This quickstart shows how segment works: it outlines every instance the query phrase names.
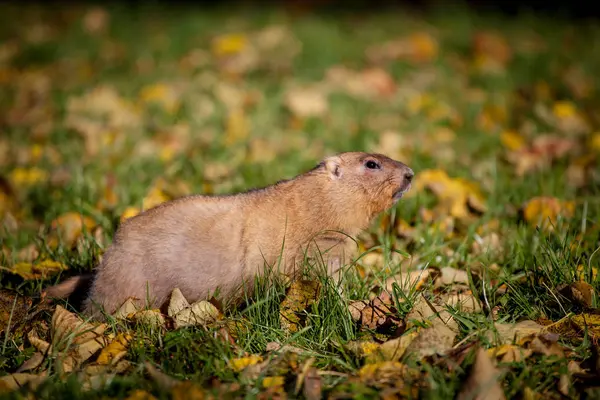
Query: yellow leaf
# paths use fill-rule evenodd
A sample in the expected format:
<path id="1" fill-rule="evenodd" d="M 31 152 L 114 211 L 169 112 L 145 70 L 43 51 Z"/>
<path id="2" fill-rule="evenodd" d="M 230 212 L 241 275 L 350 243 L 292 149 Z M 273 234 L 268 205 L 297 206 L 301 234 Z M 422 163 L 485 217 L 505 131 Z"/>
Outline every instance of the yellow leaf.
<path id="1" fill-rule="evenodd" d="M 600 339 L 600 315 L 592 314 L 580 314 L 580 315 L 571 316 L 571 320 L 582 332 L 587 331 L 588 335 L 594 340 Z"/>
<path id="2" fill-rule="evenodd" d="M 415 185 L 416 191 L 421 191 L 425 189 L 430 189 L 438 199 L 438 203 L 437 207 L 442 215 L 449 215 L 456 218 L 462 219 L 470 216 L 470 212 L 469 207 L 479 212 L 484 212 L 486 208 L 484 199 L 477 185 L 471 182 L 461 178 L 450 178 L 445 171 L 436 169 L 431 169 L 422 171 L 418 174 Z"/>
<path id="3" fill-rule="evenodd" d="M 566 101 L 559 101 L 554 104 L 553 109 L 553 114 L 558 118 L 568 118 L 576 115 L 577 110 L 574 104 L 570 102 Z"/>
<path id="4" fill-rule="evenodd" d="M 126 399 L 127 400 L 156 400 L 156 397 L 149 393 L 145 391 L 140 389 L 135 389 L 137 390 L 132 391 Z"/>
<path id="5" fill-rule="evenodd" d="M 572 201 L 562 201 L 559 199 L 552 197 L 541 197 L 535 197 L 526 202 L 523 208 L 523 216 L 526 221 L 533 226 L 538 226 L 552 231 L 558 220 L 559 216 L 569 218 L 573 216 L 575 209 L 575 203 Z"/>
<path id="6" fill-rule="evenodd" d="M 509 130 L 510 131 L 505 131 L 501 133 L 501 141 L 504 146 L 510 150 L 514 151 L 519 150 L 525 146 L 525 139 L 516 132 Z"/>
<path id="7" fill-rule="evenodd" d="M 600 154 L 600 132 L 597 132 L 592 135 L 591 134 L 590 143 L 590 148 L 596 152 L 599 152 Z"/>
<path id="8" fill-rule="evenodd" d="M 156 83 L 143 87 L 140 93 L 140 99 L 143 103 L 150 104 L 157 104 L 164 108 L 167 112 L 172 113 L 176 112 L 180 105 L 179 97 L 177 92 L 173 87 L 163 83 Z"/>
<path id="9" fill-rule="evenodd" d="M 296 332 L 300 329 L 300 325 L 302 322 L 301 318 L 298 314 L 314 302 L 320 289 L 320 285 L 318 281 L 300 280 L 295 280 L 292 284 L 288 291 L 286 298 L 282 302 L 280 306 L 280 322 L 283 329 L 290 332 Z"/>
<path id="10" fill-rule="evenodd" d="M 510 344 L 505 344 L 500 346 L 488 349 L 487 352 L 490 357 L 495 358 L 499 358 L 503 362 L 507 363 L 516 362 L 520 362 L 524 360 L 530 356 L 534 352 L 529 349 L 524 349 L 518 346 Z"/>
<path id="11" fill-rule="evenodd" d="M 34 167 L 29 168 L 17 167 L 10 173 L 9 177 L 11 184 L 15 187 L 26 187 L 31 186 L 46 180 L 48 177 L 48 173 L 40 168 Z"/>
<path id="12" fill-rule="evenodd" d="M 131 335 L 127 333 L 121 333 L 116 336 L 110 344 L 103 349 L 97 359 L 97 363 L 101 365 L 114 365 L 123 358 L 127 351 L 127 347 L 129 343 L 132 339 Z"/>
<path id="13" fill-rule="evenodd" d="M 243 34 L 226 34 L 228 35 L 223 35 L 216 38 L 215 39 L 212 44 L 212 50 L 215 55 L 220 56 L 224 56 L 238 53 L 242 51 L 247 46 L 248 42 L 247 37 Z"/>
<path id="14" fill-rule="evenodd" d="M 73 246 L 79 237 L 83 234 L 84 230 L 88 232 L 94 227 L 96 226 L 96 222 L 92 219 L 90 217 L 84 216 L 76 212 L 68 212 L 61 215 L 51 223 L 51 227 L 56 230 L 57 230 L 63 243 L 68 246 Z"/>
<path id="15" fill-rule="evenodd" d="M 165 184 L 162 179 L 159 179 L 149 191 L 142 201 L 143 206 L 143 210 L 147 210 L 170 200 L 171 200 L 169 196 L 164 192 L 163 188 Z"/>
<path id="16" fill-rule="evenodd" d="M 262 383 L 263 388 L 271 388 L 276 387 L 283 386 L 284 382 L 284 377 L 282 376 L 275 376 L 271 377 L 265 377 Z"/>
<path id="17" fill-rule="evenodd" d="M 127 219 L 135 216 L 138 215 L 141 211 L 139 208 L 130 206 L 131 207 L 127 207 L 121 215 L 120 220 L 121 223 Z"/>
<path id="18" fill-rule="evenodd" d="M 45 279 L 63 270 L 67 270 L 67 266 L 59 262 L 47 259 L 34 264 L 25 262 L 21 262 L 14 265 L 11 271 L 16 274 L 27 280 L 40 279 Z"/>
<path id="19" fill-rule="evenodd" d="M 232 369 L 236 372 L 239 372 L 248 366 L 256 364 L 263 361 L 262 357 L 259 355 L 249 355 L 251 356 L 232 359 L 230 361 Z"/>
<path id="20" fill-rule="evenodd" d="M 233 109 L 228 115 L 226 132 L 225 139 L 225 145 L 232 145 L 241 142 L 247 138 L 249 133 L 249 124 L 245 115 L 242 109 Z"/>
<path id="21" fill-rule="evenodd" d="M 434 59 L 437 55 L 439 46 L 437 42 L 430 34 L 423 32 L 418 32 L 411 35 L 409 39 L 412 46 L 412 57 L 413 61 L 418 62 L 428 62 Z"/>

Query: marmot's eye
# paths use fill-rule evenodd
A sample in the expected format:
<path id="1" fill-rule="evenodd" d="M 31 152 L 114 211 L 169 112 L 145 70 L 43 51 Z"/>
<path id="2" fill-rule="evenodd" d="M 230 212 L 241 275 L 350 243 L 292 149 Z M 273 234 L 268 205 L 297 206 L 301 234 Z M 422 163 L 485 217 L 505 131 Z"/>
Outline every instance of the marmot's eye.
<path id="1" fill-rule="evenodd" d="M 380 166 L 377 162 L 370 160 L 365 163 L 365 166 L 370 169 L 379 169 L 380 167 Z"/>

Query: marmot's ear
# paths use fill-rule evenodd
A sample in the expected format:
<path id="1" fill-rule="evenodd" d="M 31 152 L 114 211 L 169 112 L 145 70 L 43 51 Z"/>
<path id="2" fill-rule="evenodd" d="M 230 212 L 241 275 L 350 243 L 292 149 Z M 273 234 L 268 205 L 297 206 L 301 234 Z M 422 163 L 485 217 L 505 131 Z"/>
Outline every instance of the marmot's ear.
<path id="1" fill-rule="evenodd" d="M 325 159 L 325 165 L 326 169 L 328 172 L 331 179 L 334 180 L 339 179 L 342 175 L 341 163 L 341 159 L 337 156 L 333 156 Z"/>

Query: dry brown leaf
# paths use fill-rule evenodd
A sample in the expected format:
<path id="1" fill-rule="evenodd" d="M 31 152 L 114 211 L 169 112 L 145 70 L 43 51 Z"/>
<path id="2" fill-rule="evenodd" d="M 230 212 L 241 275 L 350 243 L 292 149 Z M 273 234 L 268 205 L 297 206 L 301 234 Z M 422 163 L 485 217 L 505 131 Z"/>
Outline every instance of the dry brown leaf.
<path id="1" fill-rule="evenodd" d="M 511 60 L 513 55 L 511 47 L 507 43 L 504 37 L 502 37 L 499 33 L 493 32 L 480 31 L 475 33 L 473 40 L 473 50 L 474 52 L 476 65 L 482 70 L 494 72 L 504 70 L 506 66 Z"/>
<path id="2" fill-rule="evenodd" d="M 286 93 L 284 102 L 286 106 L 295 117 L 302 119 L 313 117 L 321 117 L 328 111 L 329 107 L 326 93 L 323 92 L 323 90 L 316 87 L 308 87 L 300 88 L 301 87 L 291 89 Z"/>
<path id="3" fill-rule="evenodd" d="M 135 313 L 132 317 L 135 322 L 155 328 L 165 328 L 165 320 L 163 316 L 158 309 L 151 309 L 149 310 L 141 310 Z"/>
<path id="4" fill-rule="evenodd" d="M 223 318 L 221 313 L 214 305 L 207 301 L 202 300 L 194 303 L 189 307 L 182 310 L 173 316 L 174 323 L 176 328 L 194 325 L 208 326 Z"/>
<path id="5" fill-rule="evenodd" d="M 400 289 L 408 296 L 413 290 L 416 291 L 423 289 L 425 285 L 430 279 L 432 276 L 430 269 L 422 269 L 424 270 L 411 271 L 393 276 L 387 279 L 385 283 L 386 291 L 393 293 L 394 287 L 397 284 Z"/>
<path id="6" fill-rule="evenodd" d="M 0 377 L 0 393 L 7 393 L 14 390 L 27 386 L 33 389 L 38 386 L 44 381 L 46 377 L 45 375 L 41 375 L 22 373 L 17 373 L 13 374 Z"/>
<path id="7" fill-rule="evenodd" d="M 531 335 L 540 333 L 544 331 L 544 326 L 530 320 L 524 320 L 515 324 L 503 323 L 496 323 L 495 325 L 498 335 L 499 344 L 512 343 L 514 339 L 517 342 L 523 338 Z"/>
<path id="8" fill-rule="evenodd" d="M 371 62 L 378 63 L 399 59 L 402 60 L 408 60 L 414 63 L 427 63 L 432 61 L 438 56 L 439 45 L 436 39 L 428 32 L 416 32 L 408 36 L 368 48 L 366 52 L 367 57 Z"/>
<path id="9" fill-rule="evenodd" d="M 119 308 L 113 315 L 116 319 L 125 319 L 133 315 L 138 312 L 138 309 L 133 298 L 128 298 Z"/>
<path id="10" fill-rule="evenodd" d="M 318 373 L 317 369 L 313 368 L 309 368 L 305 375 L 304 375 L 302 391 L 303 396 L 308 400 L 318 400 L 322 398 L 322 382 L 321 377 Z"/>
<path id="11" fill-rule="evenodd" d="M 186 298 L 183 295 L 179 288 L 175 288 L 172 292 L 168 308 L 167 315 L 172 317 L 181 311 L 185 309 L 190 307 L 190 305 Z"/>
<path id="12" fill-rule="evenodd" d="M 418 360 L 435 354 L 442 355 L 451 349 L 452 349 L 457 333 L 439 320 L 437 320 L 431 327 L 418 329 L 418 333 L 405 350 L 405 356 L 410 357 L 414 356 Z"/>
<path id="13" fill-rule="evenodd" d="M 384 292 L 370 301 L 354 301 L 349 304 L 349 311 L 353 320 L 362 326 L 368 329 L 381 329 L 390 328 L 394 326 L 401 326 L 402 322 L 394 311 L 392 299 L 387 293 Z"/>
<path id="14" fill-rule="evenodd" d="M 442 284 L 447 286 L 458 283 L 463 284 L 469 285 L 469 279 L 467 271 L 461 270 L 456 269 L 451 267 L 444 267 L 440 269 L 440 275 L 438 279 L 440 280 Z"/>
<path id="15" fill-rule="evenodd" d="M 435 324 L 440 323 L 445 325 L 453 331 L 458 333 L 458 325 L 450 313 L 445 308 L 443 305 L 438 304 L 428 301 L 421 295 L 414 304 L 410 312 L 406 315 L 405 319 L 407 323 L 408 328 L 414 325 L 413 320 Z"/>
<path id="16" fill-rule="evenodd" d="M 83 17 L 82 24 L 84 28 L 89 34 L 96 35 L 105 32 L 109 23 L 110 16 L 106 10 L 100 7 L 93 7 L 87 11 Z"/>
<path id="17" fill-rule="evenodd" d="M 564 296 L 571 301 L 580 305 L 587 308 L 592 308 L 595 295 L 595 291 L 592 285 L 582 281 L 567 285 L 558 288 L 559 293 Z"/>
<path id="18" fill-rule="evenodd" d="M 505 400 L 505 395 L 498 381 L 500 373 L 496 368 L 487 353 L 484 349 L 479 348 L 477 351 L 475 361 L 472 367 L 470 375 L 462 390 L 458 395 L 457 399 L 462 400 L 472 399 L 479 400 Z"/>
<path id="19" fill-rule="evenodd" d="M 450 306 L 455 307 L 460 310 L 464 312 L 469 312 L 473 313 L 482 311 L 480 301 L 473 296 L 473 295 L 470 291 L 468 292 L 451 294 L 446 298 L 445 303 Z"/>
<path id="20" fill-rule="evenodd" d="M 45 358 L 44 354 L 43 354 L 39 352 L 35 352 L 34 354 L 19 367 L 16 372 L 21 373 L 35 369 L 40 366 L 43 362 Z"/>
<path id="21" fill-rule="evenodd" d="M 335 66 L 328 69 L 326 73 L 326 81 L 327 85 L 334 89 L 340 90 L 352 96 L 372 100 L 380 98 L 386 99 L 393 95 L 396 91 L 396 84 L 392 77 L 384 69 L 375 67 L 368 68 L 362 71 L 355 71 L 343 66 Z"/>

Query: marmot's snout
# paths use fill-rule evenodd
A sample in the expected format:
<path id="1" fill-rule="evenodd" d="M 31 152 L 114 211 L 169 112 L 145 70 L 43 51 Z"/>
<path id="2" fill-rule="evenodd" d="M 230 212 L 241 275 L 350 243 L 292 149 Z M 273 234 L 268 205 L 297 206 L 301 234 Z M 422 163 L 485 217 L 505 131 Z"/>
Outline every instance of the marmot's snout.
<path id="1" fill-rule="evenodd" d="M 394 192 L 393 196 L 394 200 L 399 200 L 403 195 L 405 193 L 410 189 L 411 185 L 414 175 L 414 171 L 404 163 L 395 160 L 397 166 L 398 174 L 398 179 L 399 185 L 398 189 Z"/>

